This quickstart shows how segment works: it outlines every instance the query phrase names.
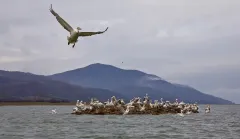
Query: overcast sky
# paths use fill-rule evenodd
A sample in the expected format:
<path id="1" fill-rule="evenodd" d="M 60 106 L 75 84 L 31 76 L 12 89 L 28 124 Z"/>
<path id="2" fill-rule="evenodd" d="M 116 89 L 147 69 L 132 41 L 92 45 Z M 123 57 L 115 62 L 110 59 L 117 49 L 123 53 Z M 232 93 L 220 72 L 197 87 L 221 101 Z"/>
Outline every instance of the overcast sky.
<path id="1" fill-rule="evenodd" d="M 240 0 L 203 0 L 199 1 L 187 0 L 75 0 L 68 1 L 61 0 L 0 0 L 0 69 L 7 70 L 17 70 L 47 75 L 68 70 L 82 67 L 93 63 L 97 63 L 111 64 L 123 68 L 132 69 L 136 69 L 159 76 L 166 80 L 171 82 L 189 85 L 205 93 L 217 96 L 240 103 L 240 26 L 240 8 Z M 53 4 L 53 9 L 75 28 L 79 26 L 85 31 L 94 31 L 103 30 L 108 26 L 108 31 L 103 34 L 84 38 L 80 38 L 74 49 L 67 45 L 67 38 L 68 32 L 62 28 L 55 18 L 49 11 L 50 4 Z"/>

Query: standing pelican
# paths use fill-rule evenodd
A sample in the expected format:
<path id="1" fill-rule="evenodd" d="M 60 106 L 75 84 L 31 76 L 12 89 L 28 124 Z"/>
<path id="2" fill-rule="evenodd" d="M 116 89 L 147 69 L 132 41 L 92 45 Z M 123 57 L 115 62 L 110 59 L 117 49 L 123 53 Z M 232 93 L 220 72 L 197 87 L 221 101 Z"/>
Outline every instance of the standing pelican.
<path id="1" fill-rule="evenodd" d="M 78 37 L 81 36 L 81 37 L 90 36 L 98 34 L 101 34 L 107 31 L 108 30 L 108 26 L 104 31 L 92 32 L 81 32 L 78 30 L 82 30 L 80 29 L 82 28 L 78 27 L 75 29 L 74 29 L 62 18 L 52 9 L 52 3 L 50 7 L 50 12 L 55 16 L 57 20 L 63 27 L 65 29 L 70 33 L 70 36 L 67 36 L 68 44 L 69 46 L 69 44 L 73 44 L 72 48 L 74 48 L 75 44 L 78 40 Z"/>
<path id="2" fill-rule="evenodd" d="M 183 110 L 181 110 L 181 113 L 178 113 L 179 116 L 184 117 Z"/>

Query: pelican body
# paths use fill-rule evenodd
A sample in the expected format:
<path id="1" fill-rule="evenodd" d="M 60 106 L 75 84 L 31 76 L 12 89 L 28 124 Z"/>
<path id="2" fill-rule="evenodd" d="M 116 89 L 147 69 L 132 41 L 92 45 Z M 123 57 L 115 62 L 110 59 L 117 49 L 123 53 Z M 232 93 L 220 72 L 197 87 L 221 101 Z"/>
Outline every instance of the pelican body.
<path id="1" fill-rule="evenodd" d="M 209 113 L 210 111 L 210 105 L 208 105 L 206 109 L 205 107 L 205 113 Z"/>
<path id="2" fill-rule="evenodd" d="M 68 44 L 69 46 L 69 44 L 73 44 L 72 48 L 74 48 L 75 44 L 78 40 L 79 35 L 80 36 L 83 37 L 90 36 L 98 34 L 101 34 L 107 31 L 108 30 L 108 26 L 104 31 L 90 32 L 80 32 L 80 30 L 83 30 L 79 27 L 78 27 L 75 29 L 74 29 L 61 17 L 52 9 L 52 3 L 50 7 L 50 12 L 55 16 L 58 22 L 62 25 L 64 29 L 68 31 L 70 34 L 70 36 L 67 36 Z"/>
<path id="3" fill-rule="evenodd" d="M 79 34 L 79 30 L 80 30 L 78 26 L 77 28 L 70 32 L 70 36 L 67 36 L 68 44 L 68 45 L 71 44 L 75 44 L 78 40 L 79 35 L 77 34 Z M 73 45 L 73 47 L 74 47 L 74 46 Z"/>

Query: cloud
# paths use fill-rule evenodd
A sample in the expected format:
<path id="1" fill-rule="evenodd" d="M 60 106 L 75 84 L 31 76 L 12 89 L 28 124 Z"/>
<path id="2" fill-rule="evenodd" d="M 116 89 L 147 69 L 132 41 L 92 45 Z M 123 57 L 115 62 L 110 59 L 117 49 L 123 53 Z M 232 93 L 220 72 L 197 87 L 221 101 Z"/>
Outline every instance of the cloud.
<path id="1" fill-rule="evenodd" d="M 24 61 L 24 58 L 18 57 L 12 57 L 0 56 L 0 63 L 8 63 L 13 62 Z"/>
<path id="2" fill-rule="evenodd" d="M 240 22 L 239 13 L 240 0 L 235 0 L 227 1 L 223 0 L 201 1 L 182 0 L 178 1 L 150 0 L 129 0 L 114 1 L 110 0 L 96 1 L 67 1 L 45 0 L 39 1 L 24 0 L 20 1 L 5 1 L 0 4 L 0 52 L 3 62 L 0 62 L 0 68 L 4 69 L 19 70 L 42 74 L 49 74 L 79 67 L 96 62 L 111 64 L 127 68 L 143 70 L 149 73 L 155 74 L 167 80 L 180 83 L 187 83 L 190 85 L 196 86 L 199 90 L 214 94 L 222 89 L 234 89 L 230 87 L 226 88 L 225 83 L 233 84 L 232 75 L 232 70 L 240 67 L 239 44 L 240 31 L 239 26 Z M 84 38 L 80 38 L 74 49 L 67 45 L 67 37 L 69 33 L 63 29 L 49 11 L 50 4 L 53 4 L 53 9 L 74 27 L 80 26 L 85 31 L 94 31 L 103 30 L 108 26 L 109 30 L 103 34 Z M 223 84 L 217 80 L 213 80 L 209 85 L 204 85 L 207 79 L 216 76 L 211 73 L 223 71 L 225 72 L 219 75 L 228 77 Z M 208 71 L 212 68 L 216 70 Z M 228 70 L 224 69 L 228 66 Z"/>

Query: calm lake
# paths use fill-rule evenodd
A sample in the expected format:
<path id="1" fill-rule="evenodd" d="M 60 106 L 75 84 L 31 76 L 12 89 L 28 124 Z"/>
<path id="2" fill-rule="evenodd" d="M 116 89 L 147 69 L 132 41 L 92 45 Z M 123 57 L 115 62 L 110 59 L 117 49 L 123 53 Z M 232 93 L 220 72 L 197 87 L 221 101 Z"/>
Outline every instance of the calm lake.
<path id="1" fill-rule="evenodd" d="M 90 139 L 101 138 L 107 138 L 111 139 L 118 138 L 122 138 L 126 139 L 131 138 L 163 139 L 168 138 L 205 138 L 228 139 L 240 139 L 240 105 L 211 105 L 211 113 L 205 114 L 204 111 L 205 105 L 200 105 L 200 113 L 196 114 L 186 115 L 183 117 L 176 115 L 126 115 L 122 116 L 108 115 L 74 115 L 70 114 L 74 106 L 0 106 L 0 135 L 1 139 L 75 139 L 79 138 L 83 139 L 86 138 Z M 50 111 L 56 107 L 57 114 L 52 114 Z"/>

